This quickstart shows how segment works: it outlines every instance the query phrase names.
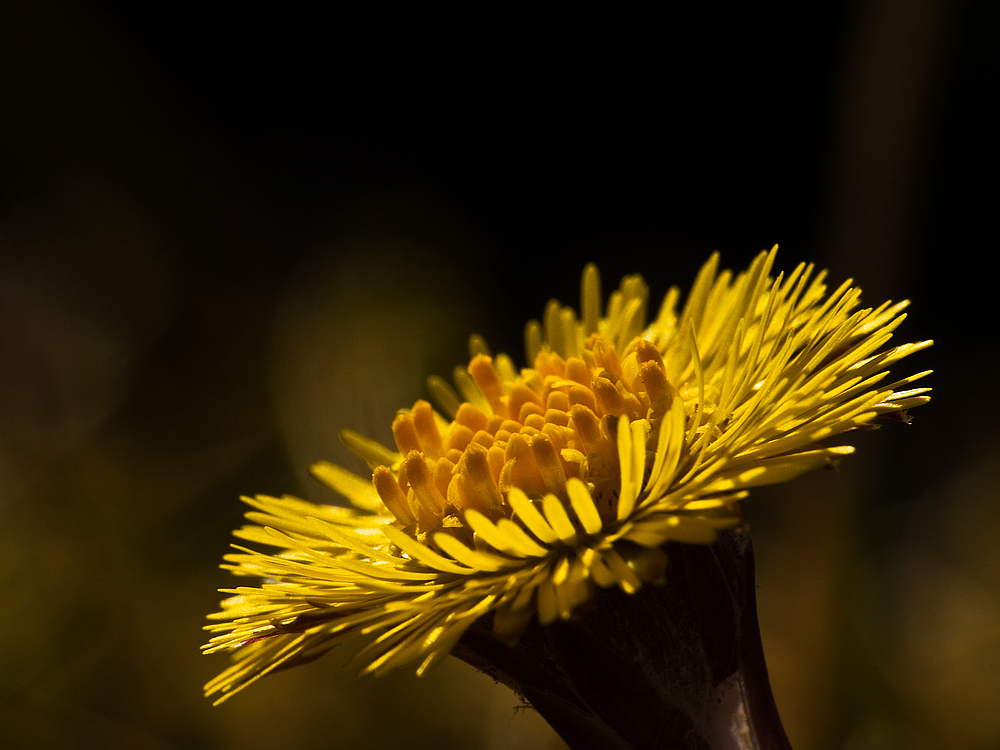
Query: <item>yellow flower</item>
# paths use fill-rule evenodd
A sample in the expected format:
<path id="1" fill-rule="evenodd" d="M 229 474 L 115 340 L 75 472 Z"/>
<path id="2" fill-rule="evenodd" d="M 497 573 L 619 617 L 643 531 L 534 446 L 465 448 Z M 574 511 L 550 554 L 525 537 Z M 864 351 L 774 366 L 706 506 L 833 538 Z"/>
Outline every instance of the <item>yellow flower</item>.
<path id="1" fill-rule="evenodd" d="M 315 475 L 350 501 L 354 508 L 320 506 L 290 497 L 248 497 L 250 524 L 235 532 L 239 539 L 280 549 L 273 555 L 238 546 L 225 566 L 237 575 L 265 579 L 257 586 L 229 588 L 205 651 L 235 650 L 237 662 L 205 687 L 221 701 L 272 670 L 312 659 L 339 643 L 367 635 L 376 636 L 354 659 L 367 672 L 380 673 L 420 658 L 419 675 L 445 657 L 474 620 L 492 612 L 494 633 L 503 641 L 514 642 L 535 615 L 543 625 L 583 614 L 598 587 L 618 586 L 627 593 L 664 580 L 666 541 L 711 544 L 719 531 L 742 524 L 739 502 L 753 486 L 786 481 L 852 452 L 851 446 L 823 446 L 821 441 L 928 401 L 927 388 L 906 388 L 927 371 L 884 385 L 890 365 L 932 343 L 928 341 L 884 349 L 908 302 L 858 310 L 860 291 L 847 281 L 827 295 L 823 274 L 802 263 L 788 276 L 769 276 L 776 249 L 758 255 L 745 273 L 719 272 L 717 254 L 703 266 L 681 314 L 675 312 L 680 291 L 671 288 L 654 322 L 647 324 L 648 288 L 639 276 L 626 277 L 601 315 L 600 281 L 595 266 L 583 271 L 582 316 L 554 301 L 525 331 L 529 367 L 518 372 L 505 354 L 492 358 L 482 338 L 471 338 L 472 361 L 454 374 L 458 391 L 432 377 L 429 388 L 448 420 L 421 400 L 393 422 L 396 451 L 347 431 L 341 437 L 373 470 L 371 481 L 324 462 L 312 467 Z"/>

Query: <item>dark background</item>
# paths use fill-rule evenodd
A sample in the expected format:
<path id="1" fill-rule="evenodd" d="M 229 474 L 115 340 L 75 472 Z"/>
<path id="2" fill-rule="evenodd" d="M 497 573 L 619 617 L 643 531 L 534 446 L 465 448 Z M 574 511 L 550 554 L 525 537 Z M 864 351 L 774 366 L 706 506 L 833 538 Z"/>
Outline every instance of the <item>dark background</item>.
<path id="1" fill-rule="evenodd" d="M 9 747 L 262 748 L 287 747 L 560 747 L 550 731 L 501 688 L 453 663 L 423 681 L 405 673 L 378 681 L 342 673 L 339 655 L 265 681 L 224 707 L 212 710 L 199 689 L 226 661 L 197 655 L 201 625 L 229 580 L 216 566 L 242 513 L 239 494 L 290 492 L 333 502 L 307 478 L 307 464 L 324 457 L 361 469 L 337 442 L 336 431 L 347 426 L 386 440 L 393 413 L 423 394 L 422 379 L 463 362 L 466 336 L 474 330 L 522 363 L 521 326 L 553 296 L 575 306 L 583 265 L 598 262 L 608 291 L 625 273 L 642 272 L 657 302 L 674 283 L 684 289 L 712 250 L 735 270 L 779 242 L 778 269 L 789 271 L 802 259 L 830 269 L 833 285 L 854 276 L 872 306 L 886 298 L 915 300 L 897 341 L 937 340 L 899 373 L 934 368 L 935 401 L 915 412 L 915 423 L 861 436 L 841 471 L 758 492 L 746 504 L 758 547 L 762 628 L 778 702 L 795 748 L 995 748 L 1000 741 L 1000 583 L 997 432 L 987 391 L 998 367 L 995 307 L 997 123 L 985 114 L 997 90 L 998 6 L 985 0 L 841 3 L 799 14 L 727 9 L 542 13 L 536 9 L 349 13 L 284 5 L 256 11 L 180 3 L 15 2 L 0 5 L 0 739 Z"/>

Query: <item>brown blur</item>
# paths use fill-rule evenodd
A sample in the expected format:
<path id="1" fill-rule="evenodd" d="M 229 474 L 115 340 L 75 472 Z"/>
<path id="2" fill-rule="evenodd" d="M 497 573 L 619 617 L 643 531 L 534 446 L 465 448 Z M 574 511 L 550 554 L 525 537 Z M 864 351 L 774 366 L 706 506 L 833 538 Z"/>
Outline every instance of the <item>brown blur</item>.
<path id="1" fill-rule="evenodd" d="M 599 263 L 607 292 L 624 273 L 642 272 L 657 298 L 673 283 L 685 288 L 711 250 L 732 269 L 777 241 L 779 270 L 808 259 L 830 268 L 833 285 L 853 275 L 869 304 L 910 297 L 915 305 L 895 341 L 938 340 L 905 368 L 933 369 L 934 400 L 902 423 L 851 438 L 860 449 L 837 470 L 753 493 L 746 506 L 758 557 L 761 627 L 776 699 L 796 750 L 986 750 L 1000 746 L 1000 505 L 996 500 L 1000 439 L 985 396 L 997 368 L 996 315 L 980 252 L 994 255 L 996 140 L 979 107 L 984 92 L 996 90 L 997 8 L 981 0 L 833 4 L 791 36 L 770 18 L 622 19 L 567 41 L 562 25 L 456 40 L 399 19 L 304 19 L 280 9 L 269 19 L 216 18 L 182 2 L 160 17 L 115 3 L 16 0 L 0 7 L 0 746 L 15 748 L 561 748 L 561 740 L 509 691 L 454 660 L 423 679 L 406 670 L 379 680 L 344 672 L 345 652 L 266 679 L 217 709 L 201 696 L 201 685 L 225 667 L 225 656 L 201 657 L 202 625 L 231 581 L 218 565 L 242 516 L 241 493 L 297 494 L 321 503 L 337 500 L 307 476 L 309 463 L 323 458 L 363 471 L 336 438 L 345 426 L 388 442 L 394 411 L 425 395 L 423 380 L 465 361 L 467 334 L 478 332 L 522 365 L 521 328 L 553 296 L 575 306 L 584 263 Z"/>

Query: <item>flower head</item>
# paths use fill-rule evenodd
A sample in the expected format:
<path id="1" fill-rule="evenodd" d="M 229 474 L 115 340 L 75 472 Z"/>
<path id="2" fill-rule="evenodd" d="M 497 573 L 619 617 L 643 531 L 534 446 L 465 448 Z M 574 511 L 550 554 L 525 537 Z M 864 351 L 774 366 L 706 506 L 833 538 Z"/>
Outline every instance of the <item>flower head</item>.
<path id="1" fill-rule="evenodd" d="M 236 537 L 280 550 L 274 555 L 238 546 L 225 565 L 237 575 L 265 579 L 260 585 L 228 589 L 205 651 L 236 650 L 237 663 L 205 687 L 223 699 L 274 669 L 309 660 L 340 643 L 362 636 L 375 636 L 354 658 L 368 672 L 381 673 L 418 659 L 420 674 L 445 657 L 474 620 L 491 613 L 493 631 L 502 641 L 515 641 L 534 616 L 544 625 L 582 615 L 593 601 L 595 588 L 618 586 L 628 594 L 663 581 L 667 560 L 662 548 L 668 541 L 711 544 L 719 531 L 742 524 L 739 502 L 753 486 L 787 481 L 853 452 L 850 446 L 826 446 L 821 441 L 929 401 L 925 388 L 908 388 L 927 371 L 884 385 L 893 363 L 932 344 L 928 341 L 885 349 L 907 302 L 858 310 L 860 291 L 846 282 L 830 294 L 812 266 L 800 265 L 788 276 L 771 277 L 775 250 L 759 254 L 745 273 L 719 272 L 717 254 L 702 267 L 682 312 L 677 313 L 678 289 L 670 289 L 654 322 L 647 323 L 648 288 L 639 276 L 625 277 L 602 313 L 600 279 L 593 265 L 583 272 L 581 315 L 550 301 L 542 323 L 528 323 L 525 336 L 529 367 L 518 372 L 507 355 L 492 357 L 483 339 L 471 338 L 472 362 L 455 372 L 456 390 L 432 377 L 429 388 L 445 417 L 424 400 L 399 413 L 392 425 L 395 451 L 348 431 L 342 439 L 374 469 L 370 480 L 325 462 L 313 466 L 314 475 L 351 501 L 353 509 L 312 504 L 292 497 L 244 498 L 255 509 Z"/>

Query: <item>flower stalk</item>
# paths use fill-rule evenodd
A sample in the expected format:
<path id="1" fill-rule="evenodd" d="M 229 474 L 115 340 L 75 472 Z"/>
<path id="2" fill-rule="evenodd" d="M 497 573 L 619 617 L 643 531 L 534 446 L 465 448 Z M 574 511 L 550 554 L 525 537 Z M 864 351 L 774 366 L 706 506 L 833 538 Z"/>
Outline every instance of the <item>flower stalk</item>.
<path id="1" fill-rule="evenodd" d="M 745 532 L 736 530 L 724 533 L 713 545 L 667 544 L 670 566 L 663 586 L 650 586 L 631 596 L 613 589 L 602 592 L 589 615 L 579 620 L 532 627 L 515 645 L 504 644 L 494 636 L 487 617 L 471 626 L 453 652 L 455 656 L 507 685 L 537 710 L 574 750 L 655 750 L 785 750 L 790 748 L 771 692 L 758 625 L 755 596 L 753 547 Z"/>

